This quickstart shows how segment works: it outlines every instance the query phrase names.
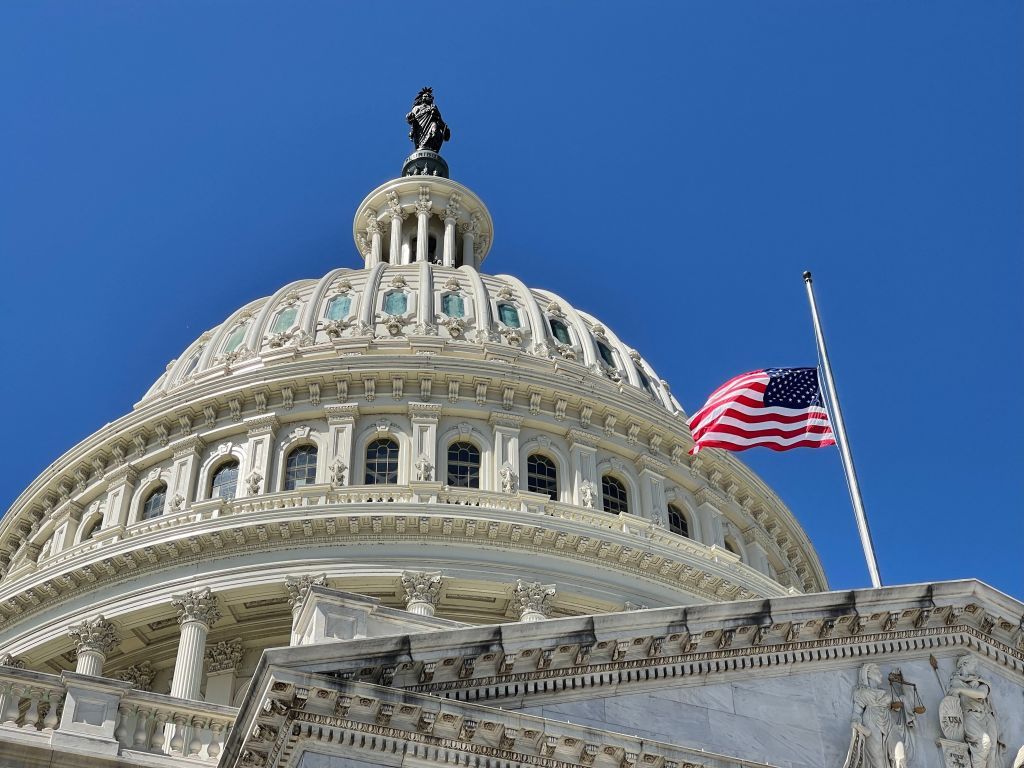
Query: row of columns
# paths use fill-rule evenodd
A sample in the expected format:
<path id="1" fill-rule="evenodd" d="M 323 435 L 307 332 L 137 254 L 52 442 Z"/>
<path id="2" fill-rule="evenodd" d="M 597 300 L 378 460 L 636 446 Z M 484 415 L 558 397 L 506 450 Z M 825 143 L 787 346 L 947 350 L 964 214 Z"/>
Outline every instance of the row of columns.
<path id="1" fill-rule="evenodd" d="M 381 219 L 389 221 L 389 245 L 388 262 L 395 265 L 427 261 L 430 224 L 430 216 L 435 212 L 429 186 L 420 186 L 418 196 L 412 207 L 412 212 L 416 218 L 416 253 L 403 253 L 403 224 L 411 214 L 400 203 L 398 193 L 393 191 L 387 193 L 387 210 L 382 218 L 378 210 L 369 207 L 363 211 L 366 224 L 365 249 L 366 267 L 371 268 L 382 261 L 384 232 Z M 441 263 L 445 266 L 454 267 L 456 263 L 456 230 L 462 235 L 462 264 L 476 267 L 477 238 L 481 235 L 481 220 L 477 214 L 472 214 L 466 221 L 459 222 L 462 213 L 461 196 L 458 192 L 452 192 L 445 208 L 436 214 L 443 223 L 443 239 Z"/>
<path id="2" fill-rule="evenodd" d="M 199 700 L 204 666 L 208 670 L 206 701 L 229 705 L 233 692 L 233 684 L 244 655 L 244 646 L 241 637 L 207 646 L 209 630 L 222 617 L 218 597 L 207 587 L 173 596 L 172 605 L 177 609 L 180 633 L 170 690 L 170 696 L 193 700 Z M 118 647 L 119 639 L 116 625 L 101 615 L 70 626 L 68 633 L 75 643 L 77 673 L 94 676 L 103 676 L 103 669 L 108 656 Z M 151 662 L 145 661 L 119 674 L 118 678 L 131 682 L 140 689 L 149 690 L 154 676 Z"/>
<path id="3" fill-rule="evenodd" d="M 172 605 L 177 609 L 180 634 L 169 695 L 188 700 L 199 700 L 205 661 L 207 672 L 206 701 L 227 704 L 232 701 L 234 680 L 243 658 L 245 649 L 241 637 L 207 646 L 209 630 L 222 617 L 218 597 L 207 587 L 172 596 Z M 67 632 L 76 645 L 76 673 L 98 677 L 102 676 L 107 658 L 119 645 L 117 626 L 102 615 L 74 624 Z M 523 622 L 535 622 L 548 618 L 556 589 L 555 585 L 519 580 L 510 589 L 509 612 Z M 408 612 L 422 616 L 434 616 L 444 582 L 441 572 L 406 572 L 400 576 Z M 285 581 L 293 614 L 293 645 L 295 623 L 311 587 L 326 585 L 326 574 L 290 576 Z M 150 661 L 144 661 L 117 676 L 144 690 L 149 690 L 154 674 Z M 13 665 L 18 661 L 12 657 L 1 662 Z"/>

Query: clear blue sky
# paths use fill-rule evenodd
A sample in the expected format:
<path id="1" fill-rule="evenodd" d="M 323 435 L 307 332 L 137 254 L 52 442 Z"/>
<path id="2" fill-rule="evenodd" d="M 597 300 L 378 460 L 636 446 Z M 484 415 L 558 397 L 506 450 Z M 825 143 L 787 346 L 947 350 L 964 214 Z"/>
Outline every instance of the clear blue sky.
<path id="1" fill-rule="evenodd" d="M 350 233 L 353 211 L 367 191 L 396 174 L 409 149 L 403 117 L 419 87 L 431 84 L 454 135 L 444 151 L 454 177 L 483 196 L 497 225 L 487 271 L 513 273 L 596 314 L 648 357 L 691 413 L 726 377 L 758 367 L 814 364 L 813 336 L 800 274 L 812 269 L 884 577 L 891 584 L 976 576 L 1019 597 L 1024 595 L 1024 409 L 1022 405 L 1024 260 L 1024 5 L 1019 0 L 904 2 L 599 2 L 431 3 L 7 0 L 0 5 L 0 260 L 5 290 L 0 315 L 6 341 L 0 392 L 6 405 L 0 504 L 3 508 L 58 455 L 130 407 L 188 342 L 240 305 L 291 280 L 358 263 Z M 833 588 L 864 586 L 867 580 L 837 453 L 808 451 L 742 454 L 792 508 L 818 548 Z"/>

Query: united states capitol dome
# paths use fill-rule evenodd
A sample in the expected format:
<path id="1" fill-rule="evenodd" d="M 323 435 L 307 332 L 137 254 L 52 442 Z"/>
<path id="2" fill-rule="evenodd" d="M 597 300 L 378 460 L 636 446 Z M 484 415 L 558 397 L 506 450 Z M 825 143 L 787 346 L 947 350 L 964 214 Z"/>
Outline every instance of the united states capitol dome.
<path id="1" fill-rule="evenodd" d="M 107 672 L 128 675 L 144 661 L 152 666 L 154 684 L 186 699 L 207 684 L 201 673 L 175 671 L 182 593 L 215 605 L 208 642 L 237 642 L 248 665 L 266 648 L 291 642 L 298 595 L 313 582 L 365 596 L 393 608 L 463 623 L 492 623 L 779 596 L 827 589 L 819 558 L 793 515 L 766 485 L 734 457 L 712 450 L 690 457 L 691 439 L 682 408 L 642 355 L 610 328 L 550 290 L 527 287 L 515 276 L 482 274 L 485 259 L 497 242 L 488 208 L 473 191 L 452 180 L 438 152 L 423 148 L 408 159 L 402 175 L 372 190 L 353 215 L 354 261 L 317 279 L 299 279 L 227 315 L 180 354 L 132 410 L 70 449 L 29 485 L 0 522 L 0 647 L 36 669 L 58 673 L 73 666 L 76 646 L 66 629 L 101 612 L 121 640 L 105 652 Z M 238 691 L 217 693 L 229 705 Z"/>

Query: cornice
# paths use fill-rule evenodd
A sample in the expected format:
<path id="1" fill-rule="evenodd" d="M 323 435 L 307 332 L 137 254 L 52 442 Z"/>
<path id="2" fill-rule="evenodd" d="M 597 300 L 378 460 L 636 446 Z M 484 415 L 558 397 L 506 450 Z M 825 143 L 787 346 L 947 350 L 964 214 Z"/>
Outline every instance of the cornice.
<path id="1" fill-rule="evenodd" d="M 864 657 L 926 653 L 956 647 L 971 649 L 1024 682 L 1024 605 L 978 582 L 945 582 L 887 589 L 807 595 L 559 619 L 529 625 L 515 624 L 464 628 L 437 638 L 421 634 L 352 642 L 334 652 L 313 647 L 268 650 L 266 663 L 297 669 L 330 669 L 336 679 L 378 683 L 386 676 L 387 684 L 404 690 L 470 700 L 501 700 L 510 689 L 528 695 L 672 678 L 707 683 L 710 676 L 748 675 L 750 669 L 820 668 L 824 662 L 859 663 Z"/>
<path id="2" fill-rule="evenodd" d="M 596 765 L 606 768 L 724 768 L 740 763 L 751 768 L 770 768 L 767 764 L 735 759 L 724 755 L 500 709 L 398 691 L 382 686 L 338 681 L 324 675 L 308 674 L 273 667 L 243 709 L 227 742 L 222 765 L 232 768 L 260 765 L 293 768 L 303 751 L 299 745 L 315 745 L 315 751 L 379 761 L 380 753 L 398 753 L 418 761 L 456 765 L 493 764 L 547 768 L 573 768 Z"/>
<path id="3" fill-rule="evenodd" d="M 293 549 L 300 545 L 333 547 L 369 540 L 379 543 L 408 541 L 523 550 L 615 570 L 680 590 L 680 599 L 733 600 L 784 593 L 785 588 L 746 565 L 716 562 L 708 547 L 655 528 L 647 521 L 632 519 L 626 529 L 615 530 L 606 524 L 625 524 L 616 516 L 531 498 L 527 501 L 514 495 L 476 493 L 472 507 L 462 491 L 439 491 L 430 503 L 417 503 L 413 489 L 376 486 L 339 488 L 311 485 L 302 491 L 241 498 L 229 503 L 212 500 L 143 524 L 146 528 L 117 541 L 85 543 L 20 577 L 0 583 L 0 629 L 21 622 L 40 610 L 91 590 L 136 578 L 140 574 L 191 562 L 211 564 L 238 552 Z M 502 504 L 491 509 L 477 505 L 493 497 Z M 590 518 L 605 520 L 606 526 L 596 525 Z M 182 529 L 181 520 L 192 521 L 190 528 Z M 322 503 L 302 503 L 299 497 Z"/>
<path id="4" fill-rule="evenodd" d="M 274 409 L 278 400 L 286 404 L 285 389 L 295 401 L 287 419 L 308 417 L 308 409 L 317 409 L 329 418 L 347 407 L 354 418 L 361 407 L 355 403 L 313 406 L 304 393 L 339 387 L 339 395 L 354 396 L 369 373 L 392 372 L 421 377 L 426 375 L 410 355 L 362 355 L 346 359 L 346 376 L 339 376 L 334 354 L 328 359 L 303 359 L 249 373 L 220 376 L 201 386 L 186 387 L 192 400 L 185 402 L 171 394 L 114 422 L 73 448 L 30 485 L 0 523 L 0 547 L 11 546 L 15 520 L 46 494 L 80 498 L 87 502 L 110 485 L 111 475 L 128 461 L 137 465 L 158 461 L 183 439 L 202 441 L 219 440 L 235 429 L 268 429 L 285 418 L 284 412 L 244 416 L 254 405 Z M 683 421 L 665 418 L 664 410 L 645 397 L 631 399 L 614 388 L 581 390 L 552 369 L 550 361 L 525 355 L 517 364 L 516 392 L 528 401 L 531 390 L 566 394 L 543 398 L 543 405 L 570 403 L 580 414 L 601 413 L 610 449 L 644 463 L 668 461 L 657 470 L 669 481 L 684 486 L 712 474 L 719 484 L 735 488 L 733 497 L 721 496 L 721 503 L 730 505 L 735 498 L 739 515 L 759 514 L 766 523 L 775 520 L 777 545 L 786 559 L 786 546 L 777 540 L 782 535 L 798 546 L 794 566 L 807 559 L 802 586 L 806 589 L 824 588 L 826 581 L 815 551 L 790 512 L 763 483 L 738 462 L 715 451 L 701 452 L 700 466 L 678 467 L 690 439 Z M 429 372 L 437 391 L 448 390 L 452 380 L 467 383 L 454 406 L 458 412 L 473 407 L 473 377 L 487 370 L 493 376 L 495 363 L 444 355 Z M 505 396 L 501 387 L 484 387 L 484 405 L 494 423 L 517 425 L 528 423 L 559 434 L 567 434 L 547 408 L 528 413 L 523 402 L 512 405 L 523 414 L 498 411 Z M 599 440 L 591 433 L 573 429 L 568 432 L 582 443 L 595 445 Z M 647 436 L 647 444 L 629 442 L 627 431 L 634 427 Z M 189 434 L 183 434 L 182 407 L 189 404 Z M 369 413 L 389 410 L 383 404 Z"/>

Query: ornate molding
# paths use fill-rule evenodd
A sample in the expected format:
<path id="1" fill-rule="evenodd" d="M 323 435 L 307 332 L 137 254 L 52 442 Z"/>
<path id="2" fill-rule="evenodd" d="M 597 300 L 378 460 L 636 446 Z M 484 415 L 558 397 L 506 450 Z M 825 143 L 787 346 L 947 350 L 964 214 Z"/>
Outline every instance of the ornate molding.
<path id="1" fill-rule="evenodd" d="M 68 634 L 76 644 L 76 653 L 80 654 L 89 651 L 98 653 L 105 656 L 115 649 L 119 642 L 115 626 L 101 615 L 90 620 L 88 619 L 69 627 Z"/>
<path id="2" fill-rule="evenodd" d="M 532 615 L 548 618 L 550 611 L 550 603 L 556 592 L 556 586 L 552 584 L 543 585 L 538 582 L 528 582 L 518 579 L 514 585 L 512 599 L 510 603 L 511 609 L 521 621 Z"/>
<path id="3" fill-rule="evenodd" d="M 152 692 L 152 682 L 156 673 L 149 661 L 143 661 L 142 663 L 130 666 L 126 669 L 114 675 L 114 679 L 131 683 L 133 687 L 139 690 L 148 692 Z"/>
<path id="4" fill-rule="evenodd" d="M 309 591 L 312 586 L 326 586 L 326 574 L 312 575 L 306 574 L 295 576 L 287 576 L 285 580 L 285 586 L 289 594 L 289 604 L 294 612 L 300 609 Z"/>
<path id="5" fill-rule="evenodd" d="M 237 672 L 245 652 L 241 637 L 230 640 L 220 641 L 207 647 L 205 651 L 205 660 L 207 664 L 207 669 L 210 674 L 227 671 Z"/>
<path id="6" fill-rule="evenodd" d="M 433 607 L 437 605 L 443 583 L 442 573 L 438 572 L 419 572 L 403 571 L 401 578 L 401 583 L 405 596 L 406 607 L 410 607 L 415 603 L 426 603 Z"/>
<path id="7" fill-rule="evenodd" d="M 218 605 L 219 599 L 207 586 L 200 589 L 173 596 L 171 605 L 178 610 L 178 623 L 199 622 L 211 628 L 221 617 L 221 612 Z"/>

